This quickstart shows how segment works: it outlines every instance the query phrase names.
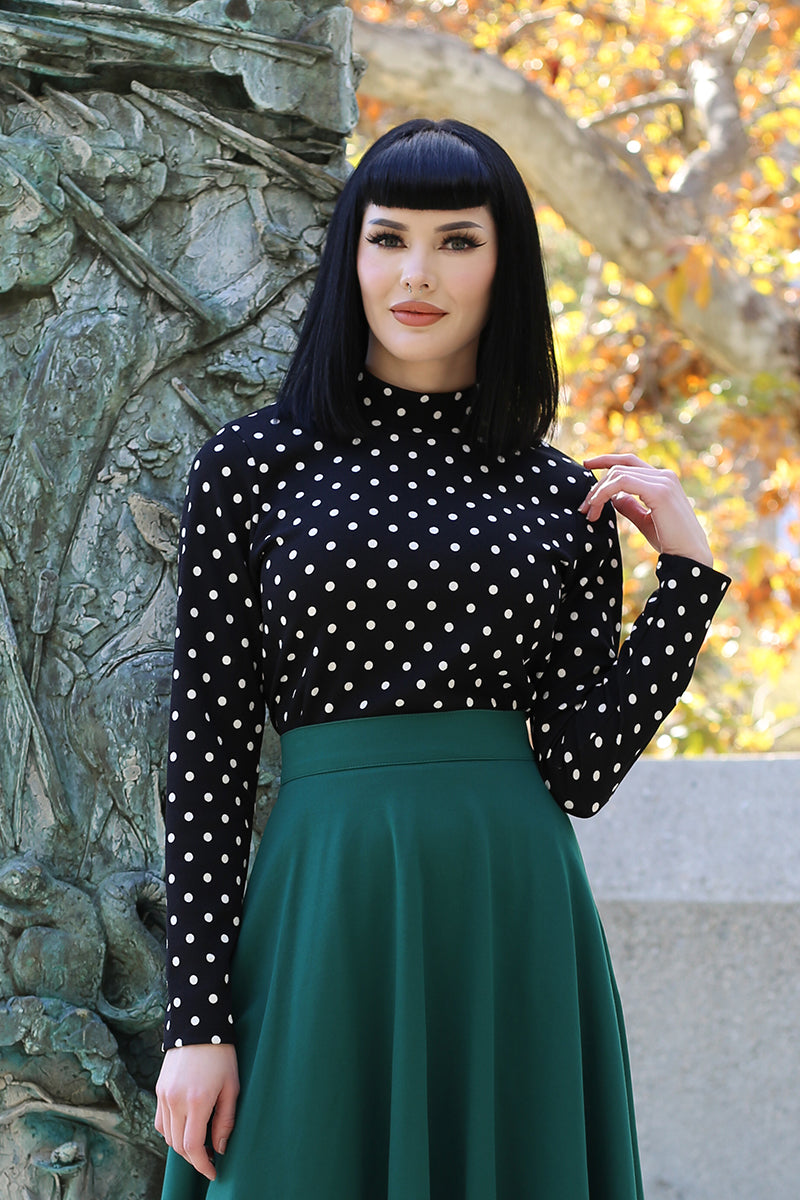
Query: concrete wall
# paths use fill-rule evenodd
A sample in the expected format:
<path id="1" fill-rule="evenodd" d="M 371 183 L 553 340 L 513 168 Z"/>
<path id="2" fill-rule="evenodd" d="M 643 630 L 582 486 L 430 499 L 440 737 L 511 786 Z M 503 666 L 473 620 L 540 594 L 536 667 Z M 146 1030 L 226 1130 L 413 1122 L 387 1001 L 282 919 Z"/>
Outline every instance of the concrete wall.
<path id="1" fill-rule="evenodd" d="M 575 826 L 609 939 L 626 1016 L 637 1105 L 637 1118 L 647 1200 L 796 1200 L 800 1195 L 800 756 L 756 756 L 659 762 L 644 760 L 635 767 L 605 811 Z"/>

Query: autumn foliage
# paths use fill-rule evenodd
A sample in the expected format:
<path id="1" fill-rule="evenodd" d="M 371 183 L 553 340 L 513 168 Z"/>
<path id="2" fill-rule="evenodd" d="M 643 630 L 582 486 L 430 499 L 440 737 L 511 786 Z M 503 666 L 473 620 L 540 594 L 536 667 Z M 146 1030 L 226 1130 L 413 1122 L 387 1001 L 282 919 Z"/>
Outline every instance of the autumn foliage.
<path id="1" fill-rule="evenodd" d="M 550 92 L 577 123 L 598 128 L 608 143 L 608 149 L 666 193 L 694 150 L 706 145 L 694 111 L 688 82 L 693 65 L 715 39 L 730 37 L 741 126 L 746 136 L 744 163 L 732 176 L 722 169 L 705 206 L 697 236 L 679 238 L 665 280 L 630 279 L 567 228 L 557 212 L 538 204 L 566 391 L 559 443 L 579 459 L 613 449 L 631 449 L 652 463 L 677 470 L 697 507 L 721 567 L 734 576 L 734 586 L 714 625 L 690 690 L 663 728 L 653 751 L 662 754 L 789 749 L 800 745 L 800 398 L 797 381 L 767 374 L 739 379 L 718 366 L 709 348 L 690 342 L 675 323 L 686 293 L 708 304 L 721 267 L 749 278 L 755 290 L 796 305 L 800 297 L 800 5 L 689 0 L 683 3 L 491 3 L 486 0 L 364 0 L 352 6 L 365 20 L 409 24 L 466 40 L 478 51 L 496 56 Z M 652 586 L 653 553 L 637 532 L 623 531 L 627 571 L 626 612 L 632 620 Z M 353 154 L 378 133 L 410 114 L 389 109 L 365 92 Z"/>

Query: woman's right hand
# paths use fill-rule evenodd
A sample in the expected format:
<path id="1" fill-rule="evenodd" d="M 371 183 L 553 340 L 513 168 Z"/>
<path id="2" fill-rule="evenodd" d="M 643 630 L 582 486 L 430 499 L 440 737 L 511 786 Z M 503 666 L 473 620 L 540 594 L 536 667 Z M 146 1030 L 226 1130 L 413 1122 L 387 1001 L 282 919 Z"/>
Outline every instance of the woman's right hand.
<path id="1" fill-rule="evenodd" d="M 211 1118 L 211 1143 L 216 1153 L 222 1154 L 234 1125 L 235 1108 L 239 1089 L 238 1069 L 235 1048 L 230 1044 L 199 1044 L 171 1048 L 166 1053 L 156 1087 L 157 1105 L 155 1127 L 171 1148 L 183 1157 L 199 1172 L 211 1181 L 216 1177 L 216 1170 L 205 1147 L 208 1123 Z"/>

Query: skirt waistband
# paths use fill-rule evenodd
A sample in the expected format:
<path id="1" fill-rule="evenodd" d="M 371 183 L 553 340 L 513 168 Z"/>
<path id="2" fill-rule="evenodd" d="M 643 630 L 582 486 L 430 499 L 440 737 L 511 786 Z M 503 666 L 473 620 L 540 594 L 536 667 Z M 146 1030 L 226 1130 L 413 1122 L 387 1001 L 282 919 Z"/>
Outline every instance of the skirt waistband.
<path id="1" fill-rule="evenodd" d="M 368 767 L 420 764 L 432 762 L 512 760 L 533 761 L 523 711 L 470 710 L 401 714 L 334 721 L 298 727 L 283 734 L 281 738 L 282 768 L 282 783 L 312 775 Z"/>

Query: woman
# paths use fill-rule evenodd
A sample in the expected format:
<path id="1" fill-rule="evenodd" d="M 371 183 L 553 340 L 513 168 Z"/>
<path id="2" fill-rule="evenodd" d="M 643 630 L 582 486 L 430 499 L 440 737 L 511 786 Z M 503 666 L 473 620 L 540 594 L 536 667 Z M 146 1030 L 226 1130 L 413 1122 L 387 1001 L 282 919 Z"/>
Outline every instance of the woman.
<path id="1" fill-rule="evenodd" d="M 365 155 L 337 203 L 308 314 L 278 404 L 230 423 L 199 452 L 190 477 L 183 524 L 167 814 L 170 996 L 156 1125 L 171 1147 L 164 1197 L 275 1197 L 281 1200 L 635 1200 L 641 1189 L 622 1016 L 602 931 L 567 814 L 590 816 L 607 800 L 685 688 L 708 625 L 727 585 L 676 477 L 627 454 L 608 454 L 585 465 L 606 470 L 600 481 L 542 440 L 555 421 L 557 377 L 537 229 L 525 186 L 505 153 L 485 134 L 456 122 L 412 121 L 384 136 Z M 659 586 L 619 652 L 621 577 L 614 508 L 634 523 L 659 551 Z M 282 740 L 283 780 L 241 907 L 265 703 Z"/>

